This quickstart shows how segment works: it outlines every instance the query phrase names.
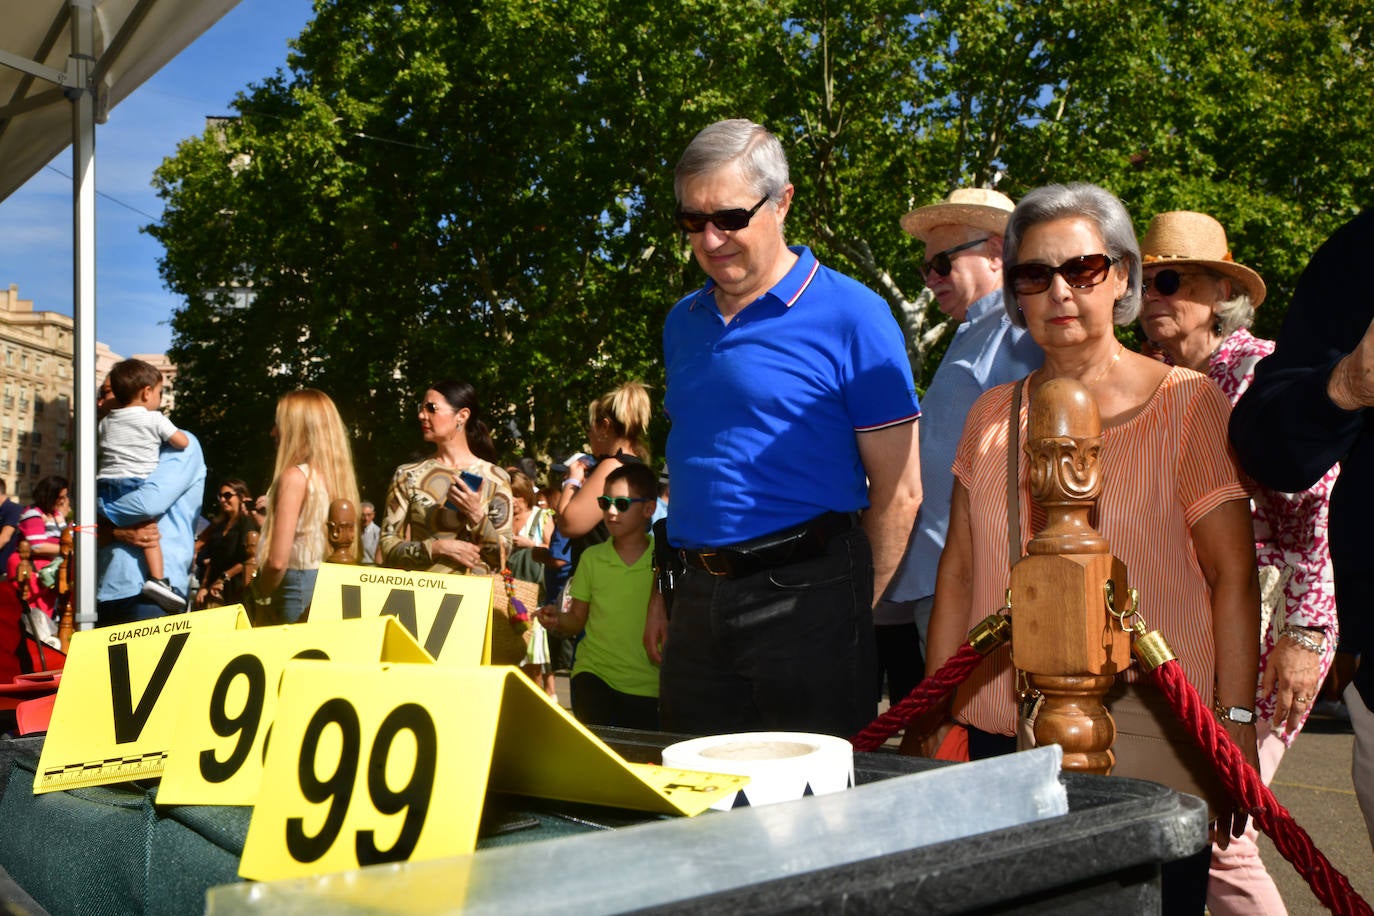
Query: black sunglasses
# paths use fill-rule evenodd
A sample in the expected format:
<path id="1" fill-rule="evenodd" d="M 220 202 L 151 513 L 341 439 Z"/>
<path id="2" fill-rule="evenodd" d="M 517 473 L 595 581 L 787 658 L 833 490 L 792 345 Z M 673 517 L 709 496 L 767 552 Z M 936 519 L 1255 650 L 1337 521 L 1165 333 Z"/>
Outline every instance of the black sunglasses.
<path id="1" fill-rule="evenodd" d="M 937 253 L 929 260 L 924 262 L 922 269 L 923 276 L 933 270 L 941 277 L 946 277 L 952 272 L 952 263 L 949 255 L 975 247 L 989 241 L 989 236 L 956 246 Z"/>
<path id="2" fill-rule="evenodd" d="M 267 507 L 254 507 L 252 511 L 255 514 L 265 515 L 267 512 Z"/>
<path id="3" fill-rule="evenodd" d="M 218 498 L 221 500 L 228 500 L 232 498 L 238 494 L 232 491 L 223 491 L 218 494 Z"/>
<path id="4" fill-rule="evenodd" d="M 720 210 L 708 214 L 686 211 L 679 206 L 674 213 L 674 221 L 678 228 L 685 232 L 693 234 L 703 232 L 708 221 L 721 231 L 738 231 L 747 227 L 756 213 L 770 198 L 766 195 L 750 209 L 736 208 Z"/>
<path id="5" fill-rule="evenodd" d="M 614 497 L 604 496 L 597 497 L 597 502 L 600 508 L 605 510 L 614 506 L 618 512 L 624 512 L 628 510 L 632 504 L 651 502 L 650 498 Z"/>
<path id="6" fill-rule="evenodd" d="M 1084 289 L 1095 287 L 1105 280 L 1112 265 L 1118 263 L 1121 259 L 1105 254 L 1090 254 L 1072 258 L 1057 266 L 1034 263 L 1019 264 L 1011 268 L 1009 274 L 1014 292 L 1019 295 L 1037 294 L 1048 290 L 1055 274 L 1060 274 L 1071 288 Z"/>
<path id="7" fill-rule="evenodd" d="M 1180 271 L 1169 267 L 1158 271 L 1152 276 L 1145 276 L 1142 280 L 1143 291 L 1148 292 L 1153 288 L 1159 295 L 1170 296 L 1178 292 L 1184 278 L 1201 273 L 1201 271 Z"/>

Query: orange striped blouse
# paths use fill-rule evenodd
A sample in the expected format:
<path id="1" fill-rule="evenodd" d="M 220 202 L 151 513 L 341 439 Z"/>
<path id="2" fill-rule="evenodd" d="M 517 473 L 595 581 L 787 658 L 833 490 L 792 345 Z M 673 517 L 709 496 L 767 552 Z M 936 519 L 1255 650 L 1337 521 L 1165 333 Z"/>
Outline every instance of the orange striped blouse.
<path id="1" fill-rule="evenodd" d="M 1093 522 L 1128 569 L 1129 583 L 1140 591 L 1140 611 L 1151 628 L 1160 630 L 1181 661 L 1187 677 L 1209 706 L 1213 697 L 1214 650 L 1210 594 L 1194 549 L 1189 527 L 1228 500 L 1248 499 L 1227 440 L 1230 405 L 1215 383 L 1199 373 L 1176 367 L 1169 372 L 1142 411 L 1122 425 L 1104 429 L 1101 455 L 1103 484 Z M 1002 605 L 1009 576 L 1006 460 L 1013 384 L 990 388 L 971 407 L 953 466 L 954 475 L 969 491 L 974 579 L 970 627 Z M 990 733 L 1014 734 L 1016 715 L 1015 687 L 1009 647 L 1001 647 L 978 667 L 955 695 L 954 719 Z M 1024 391 L 1020 419 L 1019 485 L 1022 553 L 1032 531 L 1044 525 L 1044 511 L 1030 502 L 1026 453 L 1028 399 Z M 1121 677 L 1133 681 L 1141 675 L 1134 663 Z"/>

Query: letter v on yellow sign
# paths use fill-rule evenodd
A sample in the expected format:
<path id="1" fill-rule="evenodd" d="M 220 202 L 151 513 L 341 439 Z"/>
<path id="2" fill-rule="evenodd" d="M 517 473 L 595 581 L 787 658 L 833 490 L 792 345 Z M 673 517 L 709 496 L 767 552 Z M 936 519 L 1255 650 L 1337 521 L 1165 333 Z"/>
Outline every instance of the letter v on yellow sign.
<path id="1" fill-rule="evenodd" d="M 187 650 L 189 669 L 195 673 L 180 704 L 180 716 L 157 795 L 158 804 L 252 805 L 262 776 L 264 749 L 270 735 L 284 666 L 295 659 L 360 663 L 387 662 L 433 664 L 432 659 L 394 617 L 270 627 L 239 631 L 201 642 Z"/>
<path id="2" fill-rule="evenodd" d="M 74 633 L 34 783 L 34 793 L 120 782 L 161 775 L 176 724 L 177 710 L 189 672 L 185 651 L 209 635 L 251 626 L 241 605 Z"/>
<path id="3" fill-rule="evenodd" d="M 240 866 L 240 875 L 261 881 L 339 871 L 386 862 L 426 860 L 473 852 L 486 790 L 676 814 L 694 815 L 748 783 L 748 777 L 689 772 L 623 761 L 513 667 L 447 668 L 441 666 L 313 664 L 292 661 L 286 667 L 273 735 Z"/>
<path id="4" fill-rule="evenodd" d="M 394 616 L 441 665 L 478 665 L 487 658 L 487 627 L 492 605 L 492 581 L 490 577 L 397 570 L 338 564 L 322 564 L 318 573 L 310 613 L 311 622 L 370 618 L 385 615 Z"/>

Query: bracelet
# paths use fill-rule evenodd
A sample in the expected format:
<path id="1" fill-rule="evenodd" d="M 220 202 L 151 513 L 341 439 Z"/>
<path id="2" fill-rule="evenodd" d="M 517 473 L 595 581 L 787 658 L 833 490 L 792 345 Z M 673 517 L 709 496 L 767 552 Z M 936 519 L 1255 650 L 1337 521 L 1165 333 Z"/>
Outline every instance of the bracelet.
<path id="1" fill-rule="evenodd" d="M 570 486 L 579 489 L 583 486 L 583 481 L 571 478 L 563 480 L 560 486 L 560 489 Z"/>
<path id="2" fill-rule="evenodd" d="M 1306 651 L 1319 655 L 1323 654 L 1326 649 L 1324 632 L 1319 630 L 1314 632 L 1304 628 L 1295 627 L 1291 625 L 1283 625 L 1278 634 L 1280 638 L 1287 638 Z"/>

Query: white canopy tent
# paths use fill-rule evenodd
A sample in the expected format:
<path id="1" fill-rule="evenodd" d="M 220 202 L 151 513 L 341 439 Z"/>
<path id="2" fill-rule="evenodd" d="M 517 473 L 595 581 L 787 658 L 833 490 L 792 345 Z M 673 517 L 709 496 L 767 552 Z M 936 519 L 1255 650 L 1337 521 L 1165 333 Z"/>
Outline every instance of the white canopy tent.
<path id="1" fill-rule="evenodd" d="M 105 122 L 109 111 L 237 4 L 238 0 L 0 0 L 0 202 L 10 195 L 70 144 L 72 148 L 73 204 L 73 270 L 75 451 L 74 510 L 81 531 L 92 531 L 95 520 L 95 253 L 95 124 Z M 95 623 L 96 587 L 93 538 L 81 539 L 83 558 L 77 565 L 76 598 L 83 629 Z"/>

